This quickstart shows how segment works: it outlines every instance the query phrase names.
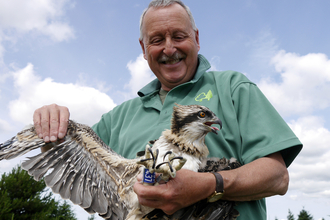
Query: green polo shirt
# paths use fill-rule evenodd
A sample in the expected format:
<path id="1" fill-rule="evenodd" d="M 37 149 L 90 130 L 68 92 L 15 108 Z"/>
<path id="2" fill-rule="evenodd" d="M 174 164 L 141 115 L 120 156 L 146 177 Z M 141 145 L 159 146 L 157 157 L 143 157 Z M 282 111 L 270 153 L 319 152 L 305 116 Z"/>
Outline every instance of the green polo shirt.
<path id="1" fill-rule="evenodd" d="M 174 104 L 188 105 L 195 104 L 207 106 L 211 110 L 222 120 L 223 127 L 218 135 L 211 133 L 207 135 L 205 140 L 210 152 L 209 156 L 216 157 L 237 158 L 242 165 L 246 164 L 260 158 L 276 152 L 281 152 L 287 166 L 289 166 L 301 149 L 302 145 L 296 136 L 254 83 L 248 80 L 243 74 L 232 71 L 207 71 L 210 67 L 209 63 L 203 56 L 199 54 L 199 66 L 193 79 L 170 90 L 162 104 L 159 96 L 160 82 L 156 79 L 148 84 L 138 92 L 139 97 L 125 102 L 103 115 L 101 120 L 92 127 L 105 143 L 118 153 L 128 158 L 134 158 L 138 151 L 144 150 L 148 141 L 157 139 L 164 129 L 169 129 Z M 237 208 L 240 213 L 239 219 L 247 219 L 262 220 L 266 219 L 266 210 L 265 199 L 256 201 L 239 203 Z"/>

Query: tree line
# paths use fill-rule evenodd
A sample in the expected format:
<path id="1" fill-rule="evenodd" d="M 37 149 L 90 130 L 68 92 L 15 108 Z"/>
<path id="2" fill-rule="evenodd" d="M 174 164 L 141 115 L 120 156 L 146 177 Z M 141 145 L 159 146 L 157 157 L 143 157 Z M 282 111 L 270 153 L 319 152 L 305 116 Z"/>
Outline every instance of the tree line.
<path id="1" fill-rule="evenodd" d="M 306 211 L 304 207 L 299 213 L 297 217 L 297 219 L 295 217 L 289 208 L 288 212 L 287 219 L 287 220 L 314 220 L 313 216 L 307 211 Z M 277 216 L 275 219 L 276 220 L 278 220 Z M 323 217 L 322 220 L 325 220 Z"/>
<path id="2" fill-rule="evenodd" d="M 36 181 L 24 170 L 19 167 L 20 166 L 13 168 L 11 172 L 7 174 L 5 173 L 1 175 L 0 184 L 0 220 L 38 220 L 42 219 L 57 220 L 77 220 L 71 206 L 66 201 L 62 202 L 56 201 L 53 195 L 53 193 L 48 190 L 44 181 Z"/>

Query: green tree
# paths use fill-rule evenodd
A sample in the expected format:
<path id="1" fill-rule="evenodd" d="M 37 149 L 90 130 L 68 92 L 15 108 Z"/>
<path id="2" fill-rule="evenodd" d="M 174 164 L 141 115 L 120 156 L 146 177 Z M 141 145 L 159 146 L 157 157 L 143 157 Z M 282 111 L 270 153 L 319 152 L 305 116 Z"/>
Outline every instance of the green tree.
<path id="1" fill-rule="evenodd" d="M 311 215 L 303 208 L 300 212 L 298 216 L 298 220 L 313 220 L 313 216 Z"/>
<path id="2" fill-rule="evenodd" d="M 51 220 L 76 220 L 74 212 L 71 209 L 70 205 L 65 201 L 62 204 L 54 199 L 52 192 L 47 192 L 46 185 L 43 180 L 41 181 L 36 181 L 25 171 L 20 168 L 22 167 L 16 167 L 8 174 L 4 173 L 1 177 L 0 184 L 0 220 L 6 220 L 10 219 L 25 220 L 25 219 L 34 220 L 48 219 Z"/>
<path id="3" fill-rule="evenodd" d="M 289 208 L 288 213 L 287 220 L 295 220 L 294 216 Z"/>
<path id="4" fill-rule="evenodd" d="M 89 218 L 88 216 L 88 220 L 95 220 L 95 215 L 93 214 L 92 216 L 91 214 Z"/>

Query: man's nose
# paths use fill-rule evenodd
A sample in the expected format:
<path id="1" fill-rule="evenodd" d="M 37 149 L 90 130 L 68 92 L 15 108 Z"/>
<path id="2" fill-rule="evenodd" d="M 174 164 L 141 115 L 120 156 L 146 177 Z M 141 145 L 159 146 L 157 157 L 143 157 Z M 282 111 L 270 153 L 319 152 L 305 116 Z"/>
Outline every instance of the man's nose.
<path id="1" fill-rule="evenodd" d="M 176 52 L 176 47 L 175 47 L 171 38 L 172 37 L 167 37 L 165 43 L 163 51 L 164 53 L 165 54 L 170 57 Z"/>

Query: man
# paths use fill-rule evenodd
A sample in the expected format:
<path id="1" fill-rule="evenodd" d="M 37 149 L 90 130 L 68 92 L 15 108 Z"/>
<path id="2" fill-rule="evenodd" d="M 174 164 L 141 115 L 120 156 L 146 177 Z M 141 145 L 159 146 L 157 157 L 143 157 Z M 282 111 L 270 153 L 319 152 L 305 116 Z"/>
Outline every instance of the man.
<path id="1" fill-rule="evenodd" d="M 153 0 L 141 18 L 140 31 L 140 43 L 144 56 L 157 79 L 147 85 L 139 91 L 139 97 L 125 102 L 102 116 L 101 121 L 92 127 L 103 141 L 125 157 L 133 158 L 136 152 L 143 150 L 147 140 L 157 139 L 165 128 L 169 128 L 172 108 L 174 103 L 185 104 L 200 104 L 209 107 L 223 122 L 223 129 L 218 136 L 209 134 L 206 138 L 206 143 L 210 151 L 210 156 L 221 157 L 236 157 L 244 166 L 234 170 L 219 172 L 223 178 L 224 188 L 224 195 L 221 199 L 241 201 L 236 209 L 241 213 L 239 219 L 266 219 L 265 197 L 285 194 L 288 188 L 289 178 L 287 168 L 298 154 L 303 146 L 255 85 L 240 73 L 227 71 L 223 72 L 206 72 L 210 67 L 209 63 L 203 56 L 197 54 L 200 48 L 199 39 L 199 33 L 189 9 L 180 0 Z M 216 188 L 216 181 L 214 175 L 209 173 L 197 173 L 186 170 L 180 170 L 175 178 L 164 184 L 157 186 L 144 186 L 138 180 L 134 186 L 134 190 L 137 194 L 142 205 L 161 209 L 168 214 L 206 198 L 213 194 Z M 69 110 L 65 107 L 58 106 L 54 104 L 36 110 L 34 114 L 34 123 L 38 134 L 46 141 L 55 141 L 59 138 L 63 138 L 66 132 Z"/>

